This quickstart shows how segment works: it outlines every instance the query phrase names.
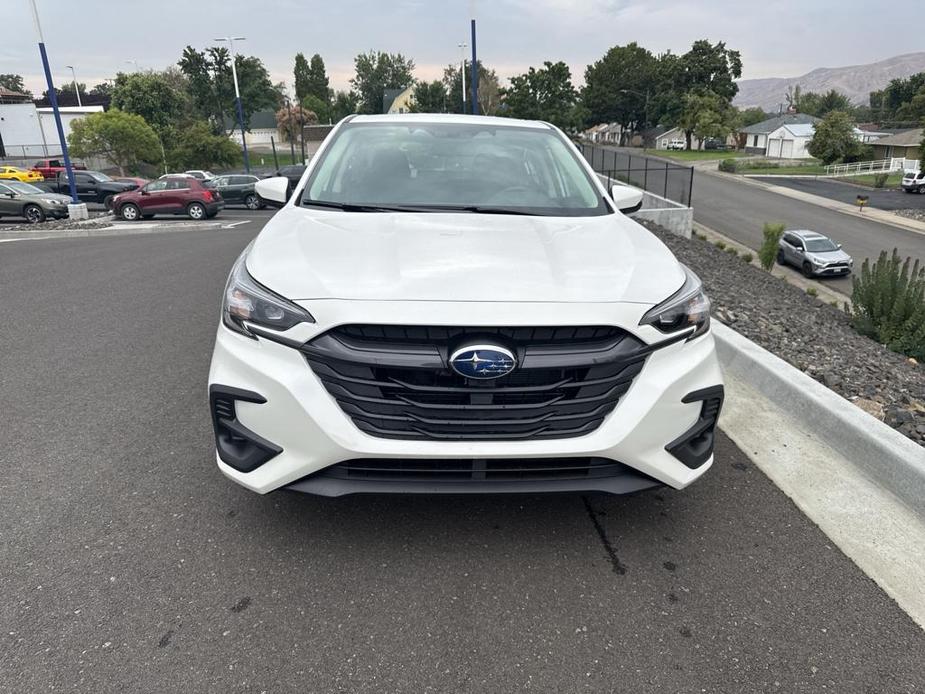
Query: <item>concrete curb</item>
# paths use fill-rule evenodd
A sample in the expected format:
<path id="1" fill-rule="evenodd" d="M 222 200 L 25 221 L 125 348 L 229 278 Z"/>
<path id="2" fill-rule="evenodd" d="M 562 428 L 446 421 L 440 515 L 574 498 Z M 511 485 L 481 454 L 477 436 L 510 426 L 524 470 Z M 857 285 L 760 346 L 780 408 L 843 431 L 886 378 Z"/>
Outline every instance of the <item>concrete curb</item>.
<path id="1" fill-rule="evenodd" d="M 925 448 L 921 447 L 789 364 L 723 324 L 714 321 L 713 329 L 718 355 L 723 368 L 764 395 L 767 399 L 799 420 L 807 423 L 807 427 L 821 440 L 854 464 L 860 472 L 891 492 L 917 513 L 925 515 Z"/>
<path id="2" fill-rule="evenodd" d="M 69 238 L 119 236 L 160 233 L 171 233 L 193 231 L 221 230 L 235 228 L 236 224 L 226 225 L 216 222 L 197 222 L 188 224 L 180 223 L 164 224 L 152 223 L 148 224 L 142 223 L 130 226 L 126 224 L 115 224 L 105 228 L 38 231 L 0 231 L 0 242 L 9 241 L 60 239 Z"/>

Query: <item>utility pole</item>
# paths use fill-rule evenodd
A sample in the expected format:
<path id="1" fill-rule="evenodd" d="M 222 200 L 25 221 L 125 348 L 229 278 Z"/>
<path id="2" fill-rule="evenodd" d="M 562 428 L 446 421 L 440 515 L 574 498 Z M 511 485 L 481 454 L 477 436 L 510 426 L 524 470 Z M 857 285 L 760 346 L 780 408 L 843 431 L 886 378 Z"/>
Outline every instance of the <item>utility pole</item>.
<path id="1" fill-rule="evenodd" d="M 458 46 L 461 50 L 461 58 L 460 62 L 461 80 L 462 104 L 462 112 L 466 113 L 466 97 L 467 85 L 465 75 L 465 50 L 468 46 L 468 44 L 463 42 L 458 44 Z"/>
<path id="2" fill-rule="evenodd" d="M 288 116 L 291 157 L 290 163 L 295 164 L 294 135 L 294 126 L 291 107 L 291 101 L 287 95 L 286 100 Z"/>
<path id="3" fill-rule="evenodd" d="M 476 21 L 473 17 L 471 20 L 471 44 L 472 54 L 471 71 L 471 94 L 472 114 L 478 115 L 478 100 L 477 96 L 478 86 L 478 67 L 476 45 Z"/>
<path id="4" fill-rule="evenodd" d="M 39 49 L 47 84 L 49 100 L 51 105 L 62 150 L 72 203 L 69 207 L 69 216 L 76 218 L 84 218 L 88 217 L 86 205 L 80 205 L 77 195 L 75 179 L 71 163 L 52 76 L 45 46 L 44 39 L 35 0 L 30 0 L 35 30 L 37 35 Z"/>
<path id="5" fill-rule="evenodd" d="M 74 87 L 76 95 L 78 107 L 82 107 L 78 84 L 76 76 L 75 68 L 70 65 L 65 66 L 70 69 L 72 73 Z"/>
<path id="6" fill-rule="evenodd" d="M 235 93 L 236 108 L 242 139 L 243 158 L 246 173 L 250 173 L 249 159 L 247 147 L 243 112 L 238 81 L 237 77 L 235 61 L 234 41 L 243 41 L 247 37 L 220 37 L 213 39 L 217 42 L 227 42 L 229 45 L 229 49 Z"/>

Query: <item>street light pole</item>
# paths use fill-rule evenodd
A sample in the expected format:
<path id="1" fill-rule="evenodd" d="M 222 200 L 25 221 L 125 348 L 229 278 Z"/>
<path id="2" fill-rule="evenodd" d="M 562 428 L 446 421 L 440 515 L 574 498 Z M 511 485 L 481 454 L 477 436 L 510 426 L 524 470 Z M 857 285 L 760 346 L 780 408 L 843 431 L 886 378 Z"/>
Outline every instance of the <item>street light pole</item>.
<path id="1" fill-rule="evenodd" d="M 69 186 L 69 190 L 74 206 L 79 204 L 73 170 L 71 163 L 52 76 L 45 46 L 44 39 L 35 0 L 30 0 L 35 30 L 38 38 L 38 45 L 48 88 L 48 96 L 53 112 L 62 152 Z M 86 207 L 82 205 L 83 215 L 75 208 L 75 216 L 81 216 L 86 217 Z M 73 211 L 69 205 L 69 214 Z"/>
<path id="2" fill-rule="evenodd" d="M 466 110 L 466 95 L 467 87 L 465 75 L 465 49 L 469 45 L 466 43 L 459 43 L 458 46 L 461 50 L 461 59 L 460 63 L 461 75 L 462 108 L 464 114 Z"/>
<path id="3" fill-rule="evenodd" d="M 476 45 L 476 21 L 473 17 L 471 20 L 471 38 L 472 64 L 470 72 L 471 82 L 471 96 L 472 114 L 478 115 L 478 99 L 477 95 L 478 87 L 478 67 Z"/>
<path id="4" fill-rule="evenodd" d="M 128 64 L 133 64 L 135 68 L 135 72 L 138 72 L 140 68 L 139 69 L 139 64 L 137 60 L 132 59 L 124 61 Z"/>
<path id="5" fill-rule="evenodd" d="M 236 109 L 242 138 L 242 144 L 244 164 L 246 173 L 250 173 L 249 159 L 246 140 L 243 111 L 240 95 L 235 62 L 234 41 L 243 41 L 247 37 L 219 37 L 214 39 L 217 42 L 228 42 L 231 61 L 232 73 L 235 92 Z"/>
<path id="6" fill-rule="evenodd" d="M 76 76 L 75 68 L 70 65 L 65 66 L 70 69 L 72 73 L 73 81 L 74 86 L 77 100 L 78 107 L 82 107 L 78 84 Z"/>

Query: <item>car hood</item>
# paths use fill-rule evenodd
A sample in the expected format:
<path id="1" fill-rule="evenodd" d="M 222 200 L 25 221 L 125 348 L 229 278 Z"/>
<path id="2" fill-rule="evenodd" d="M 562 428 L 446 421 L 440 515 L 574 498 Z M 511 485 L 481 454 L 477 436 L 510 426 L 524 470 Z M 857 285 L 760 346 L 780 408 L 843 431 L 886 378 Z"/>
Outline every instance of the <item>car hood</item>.
<path id="1" fill-rule="evenodd" d="M 852 260 L 850 256 L 839 248 L 838 250 L 823 252 L 808 252 L 807 256 L 818 261 L 828 263 L 846 261 Z"/>
<path id="2" fill-rule="evenodd" d="M 290 299 L 414 300 L 492 302 L 626 302 L 656 304 L 681 287 L 685 278 L 679 262 L 655 236 L 622 214 L 575 218 L 445 213 L 356 213 L 288 207 L 281 209 L 258 236 L 245 262 L 249 273 L 260 283 Z"/>
<path id="3" fill-rule="evenodd" d="M 44 200 L 57 200 L 68 203 L 73 202 L 69 195 L 47 192 L 33 194 L 23 195 L 23 199 L 28 199 L 37 201 Z"/>

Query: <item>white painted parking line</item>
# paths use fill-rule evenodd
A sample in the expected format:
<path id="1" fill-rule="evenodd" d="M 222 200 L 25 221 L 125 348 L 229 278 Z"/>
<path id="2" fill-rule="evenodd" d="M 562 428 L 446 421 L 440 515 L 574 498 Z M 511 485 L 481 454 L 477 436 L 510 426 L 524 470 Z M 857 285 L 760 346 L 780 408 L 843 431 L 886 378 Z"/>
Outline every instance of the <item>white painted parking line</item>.
<path id="1" fill-rule="evenodd" d="M 251 220 L 247 219 L 248 220 L 244 220 L 227 224 L 223 224 L 220 228 L 225 229 L 233 228 L 237 226 L 245 224 L 250 223 Z"/>

